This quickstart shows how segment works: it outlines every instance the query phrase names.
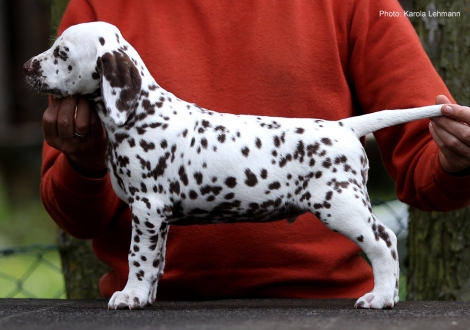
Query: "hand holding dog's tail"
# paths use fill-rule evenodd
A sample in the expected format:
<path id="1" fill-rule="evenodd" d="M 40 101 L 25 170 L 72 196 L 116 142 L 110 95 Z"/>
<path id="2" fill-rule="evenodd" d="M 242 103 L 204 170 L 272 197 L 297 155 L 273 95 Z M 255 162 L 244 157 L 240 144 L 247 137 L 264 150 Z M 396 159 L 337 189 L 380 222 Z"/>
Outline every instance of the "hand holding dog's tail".
<path id="1" fill-rule="evenodd" d="M 340 121 L 341 123 L 350 128 L 358 138 L 386 127 L 392 126 L 409 122 L 420 119 L 442 116 L 441 109 L 443 105 L 433 105 L 431 106 L 427 106 L 415 108 L 396 110 L 387 110 L 381 111 L 359 116 L 347 118 Z"/>

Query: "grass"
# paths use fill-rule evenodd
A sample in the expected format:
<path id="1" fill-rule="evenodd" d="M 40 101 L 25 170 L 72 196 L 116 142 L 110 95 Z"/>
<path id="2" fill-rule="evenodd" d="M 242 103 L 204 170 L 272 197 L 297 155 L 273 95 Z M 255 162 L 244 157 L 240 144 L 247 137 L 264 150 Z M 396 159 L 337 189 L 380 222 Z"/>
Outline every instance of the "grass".
<path id="1" fill-rule="evenodd" d="M 57 244 L 58 228 L 44 209 L 38 197 L 20 201 L 12 201 L 8 198 L 0 177 L 0 298 L 65 298 L 65 288 L 59 253 L 55 248 L 49 248 Z"/>
<path id="2" fill-rule="evenodd" d="M 31 247 L 30 251 L 17 249 L 15 253 L 0 256 L 0 297 L 17 298 L 65 298 L 65 289 L 64 279 L 61 271 L 60 258 L 57 250 L 37 249 Z M 10 251 L 14 252 L 15 248 Z"/>
<path id="3" fill-rule="evenodd" d="M 35 200 L 24 201 L 21 206 L 8 204 L 1 191 L 1 184 L 0 186 L 0 249 L 9 248 L 13 246 L 21 246 L 37 244 L 56 244 L 58 232 L 58 227 L 49 216 L 43 207 L 39 199 Z"/>
<path id="4" fill-rule="evenodd" d="M 399 300 L 402 301 L 406 301 L 407 293 L 406 283 L 407 281 L 406 275 L 402 273 L 400 276 L 399 281 Z"/>

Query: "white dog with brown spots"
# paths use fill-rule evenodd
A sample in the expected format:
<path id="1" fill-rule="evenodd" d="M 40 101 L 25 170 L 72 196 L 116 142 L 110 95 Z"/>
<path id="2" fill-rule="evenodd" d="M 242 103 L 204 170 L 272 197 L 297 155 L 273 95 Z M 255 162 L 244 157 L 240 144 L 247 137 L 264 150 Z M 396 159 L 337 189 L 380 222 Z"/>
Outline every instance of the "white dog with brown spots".
<path id="1" fill-rule="evenodd" d="M 441 105 L 413 109 L 385 111 L 336 121 L 316 119 L 294 119 L 227 114 L 206 110 L 177 98 L 156 83 L 138 54 L 115 26 L 100 21 L 71 26 L 55 41 L 52 48 L 25 63 L 28 83 L 40 92 L 52 94 L 56 97 L 81 94 L 96 102 L 100 118 L 107 132 L 108 140 L 107 162 L 115 193 L 132 208 L 132 242 L 129 254 L 129 275 L 127 284 L 123 290 L 115 293 L 109 301 L 109 309 L 141 308 L 155 301 L 158 281 L 164 271 L 166 238 L 170 224 L 183 225 L 214 223 L 265 222 L 286 219 L 293 222 L 300 213 L 312 212 L 328 227 L 348 237 L 362 248 L 372 263 L 375 281 L 373 290 L 357 300 L 355 308 L 392 308 L 398 301 L 399 268 L 395 234 L 373 215 L 366 189 L 368 161 L 359 138 L 382 128 L 423 118 L 441 116 Z"/>

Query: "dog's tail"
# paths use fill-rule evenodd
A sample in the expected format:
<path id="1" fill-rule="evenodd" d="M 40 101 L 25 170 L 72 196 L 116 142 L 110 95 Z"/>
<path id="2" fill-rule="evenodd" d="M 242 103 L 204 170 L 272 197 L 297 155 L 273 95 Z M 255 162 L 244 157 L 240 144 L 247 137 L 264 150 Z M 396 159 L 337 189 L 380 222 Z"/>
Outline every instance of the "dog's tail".
<path id="1" fill-rule="evenodd" d="M 434 105 L 432 106 L 427 106 L 416 108 L 393 110 L 385 110 L 359 116 L 352 117 L 340 120 L 339 122 L 348 127 L 353 131 L 358 138 L 386 127 L 397 125 L 420 119 L 440 116 L 442 115 L 441 111 L 442 105 Z"/>

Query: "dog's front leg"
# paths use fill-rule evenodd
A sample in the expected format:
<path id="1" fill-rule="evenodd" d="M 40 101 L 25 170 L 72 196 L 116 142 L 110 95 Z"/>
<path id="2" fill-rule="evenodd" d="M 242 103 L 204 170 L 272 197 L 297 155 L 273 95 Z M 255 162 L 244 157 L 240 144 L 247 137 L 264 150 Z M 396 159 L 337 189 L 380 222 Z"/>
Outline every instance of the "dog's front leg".
<path id="1" fill-rule="evenodd" d="M 133 219 L 132 228 L 132 239 L 128 257 L 129 263 L 129 271 L 128 282 L 123 290 L 115 292 L 108 303 L 108 309 L 138 309 L 154 303 L 156 296 L 156 291 L 158 280 L 163 274 L 165 255 L 164 257 L 167 234 L 169 226 L 166 221 L 164 205 L 156 201 L 150 201 L 145 198 L 130 205 Z"/>

